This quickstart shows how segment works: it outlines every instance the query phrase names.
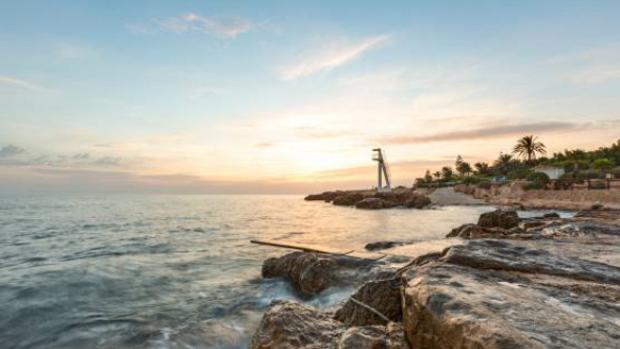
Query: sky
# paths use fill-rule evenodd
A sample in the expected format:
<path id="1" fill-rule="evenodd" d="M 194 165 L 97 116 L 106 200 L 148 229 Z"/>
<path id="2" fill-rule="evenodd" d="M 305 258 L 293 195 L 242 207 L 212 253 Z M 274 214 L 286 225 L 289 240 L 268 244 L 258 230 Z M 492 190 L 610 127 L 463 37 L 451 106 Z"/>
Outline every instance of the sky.
<path id="1" fill-rule="evenodd" d="M 304 193 L 333 189 L 368 188 L 376 183 L 376 166 L 371 160 L 371 148 L 385 149 L 395 184 L 409 185 L 426 170 L 452 164 L 458 154 L 468 162 L 493 161 L 500 152 L 510 152 L 517 138 L 529 134 L 537 135 L 551 153 L 573 148 L 592 149 L 611 144 L 620 137 L 620 1 L 481 1 L 151 1 L 61 1 L 0 0 L 0 193 L 75 192 L 170 193 Z"/>

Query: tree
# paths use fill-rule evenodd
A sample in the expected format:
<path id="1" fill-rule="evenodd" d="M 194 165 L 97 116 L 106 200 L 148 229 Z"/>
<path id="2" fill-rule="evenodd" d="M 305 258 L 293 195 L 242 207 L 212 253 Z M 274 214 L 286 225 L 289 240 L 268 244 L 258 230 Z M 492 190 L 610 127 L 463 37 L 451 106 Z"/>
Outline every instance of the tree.
<path id="1" fill-rule="evenodd" d="M 435 171 L 433 174 L 433 175 L 437 181 L 440 180 L 440 179 L 442 175 L 443 174 L 439 171 Z"/>
<path id="2" fill-rule="evenodd" d="M 537 141 L 537 137 L 531 135 L 525 136 L 518 140 L 517 143 L 513 149 L 513 153 L 517 154 L 526 158 L 528 163 L 532 163 L 532 159 L 535 159 L 537 153 L 542 154 L 546 154 L 546 146 L 541 142 Z"/>
<path id="3" fill-rule="evenodd" d="M 461 155 L 457 155 L 457 157 L 455 163 L 455 167 L 459 168 L 458 167 L 459 165 L 463 163 L 463 161 L 464 161 L 462 156 Z"/>
<path id="4" fill-rule="evenodd" d="M 594 160 L 594 161 L 591 168 L 596 169 L 602 171 L 600 172 L 611 169 L 613 166 L 609 159 L 603 158 Z"/>
<path id="5" fill-rule="evenodd" d="M 469 175 L 472 171 L 472 169 L 469 163 L 464 161 L 461 161 L 457 166 L 456 168 L 460 175 L 465 176 Z"/>
<path id="6" fill-rule="evenodd" d="M 490 169 L 488 163 L 484 162 L 478 162 L 474 164 L 474 166 L 478 174 L 482 175 L 486 175 L 490 174 Z"/>
<path id="7" fill-rule="evenodd" d="M 424 181 L 427 183 L 431 183 L 433 180 L 433 178 L 430 172 L 430 170 L 426 170 L 424 177 Z"/>
<path id="8" fill-rule="evenodd" d="M 451 180 L 453 176 L 453 172 L 452 168 L 448 166 L 444 166 L 441 170 L 443 179 L 447 181 Z"/>
<path id="9" fill-rule="evenodd" d="M 514 166 L 514 162 L 515 162 L 511 154 L 505 154 L 501 153 L 497 160 L 495 161 L 494 166 L 497 170 L 497 171 L 503 175 L 506 175 Z"/>

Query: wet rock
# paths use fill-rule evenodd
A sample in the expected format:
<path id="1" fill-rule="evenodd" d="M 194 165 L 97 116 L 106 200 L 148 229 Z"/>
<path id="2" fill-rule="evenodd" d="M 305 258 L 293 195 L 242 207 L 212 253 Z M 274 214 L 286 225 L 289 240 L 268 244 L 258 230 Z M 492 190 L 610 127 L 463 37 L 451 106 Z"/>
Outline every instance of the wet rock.
<path id="1" fill-rule="evenodd" d="M 365 245 L 365 249 L 369 251 L 374 251 L 387 249 L 402 245 L 403 244 L 402 242 L 392 241 L 377 241 L 379 242 L 375 242 L 369 243 Z"/>
<path id="2" fill-rule="evenodd" d="M 560 215 L 558 213 L 554 212 L 550 213 L 547 213 L 543 215 L 543 219 L 555 219 L 560 218 Z"/>
<path id="3" fill-rule="evenodd" d="M 383 349 L 387 348 L 386 344 L 386 332 L 384 326 L 364 326 L 362 327 L 352 327 L 346 330 L 341 337 L 338 345 L 338 349 Z"/>
<path id="4" fill-rule="evenodd" d="M 475 240 L 466 245 L 452 247 L 436 260 L 409 270 L 402 275 L 406 286 L 403 292 L 403 323 L 405 335 L 413 348 L 575 348 L 615 348 L 618 341 L 620 309 L 614 302 L 620 294 L 618 269 L 607 265 L 554 255 L 546 251 L 521 247 L 502 240 Z"/>
<path id="5" fill-rule="evenodd" d="M 498 228 L 500 227 L 486 228 L 482 227 L 476 224 L 466 224 L 452 230 L 446 237 L 459 237 L 465 239 L 499 238 L 504 238 L 513 237 L 516 235 L 524 233 L 524 230 L 518 227 L 514 227 L 510 229 Z"/>
<path id="6" fill-rule="evenodd" d="M 335 319 L 328 313 L 322 312 L 312 307 L 292 301 L 281 301 L 277 300 L 272 302 L 269 308 L 265 313 L 257 329 L 252 338 L 250 346 L 251 349 L 283 349 L 294 348 L 317 349 L 329 348 L 334 349 L 409 349 L 408 345 L 405 340 L 402 324 L 390 323 L 386 326 L 373 325 L 348 327 L 343 323 Z"/>
<path id="7" fill-rule="evenodd" d="M 537 228 L 544 226 L 548 223 L 547 222 L 540 220 L 536 220 L 532 219 L 534 220 L 528 220 L 523 222 L 522 225 L 523 229 L 528 230 L 528 229 Z"/>
<path id="8" fill-rule="evenodd" d="M 431 200 L 427 196 L 419 194 L 414 193 L 404 202 L 404 206 L 408 208 L 413 208 L 420 209 L 430 205 L 431 204 Z"/>
<path id="9" fill-rule="evenodd" d="M 474 240 L 465 245 L 459 245 L 451 247 L 440 260 L 445 262 L 480 269 L 490 269 L 519 272 L 544 274 L 558 276 L 569 277 L 573 279 L 590 281 L 620 285 L 620 268 L 601 263 L 578 259 L 562 257 L 541 249 L 533 249 L 498 240 Z"/>
<path id="10" fill-rule="evenodd" d="M 365 198 L 363 194 L 355 192 L 345 192 L 335 197 L 332 202 L 334 205 L 343 206 L 352 206 L 356 204 Z"/>
<path id="11" fill-rule="evenodd" d="M 519 218 L 516 211 L 512 210 L 501 210 L 500 209 L 490 212 L 484 213 L 479 217 L 478 224 L 479 226 L 487 228 L 499 227 L 500 228 L 509 229 L 518 226 L 519 222 Z"/>
<path id="12" fill-rule="evenodd" d="M 378 209 L 391 208 L 395 206 L 396 206 L 396 204 L 390 201 L 389 201 L 382 199 L 373 197 L 371 198 L 366 198 L 360 201 L 355 204 L 356 208 L 365 209 Z"/>
<path id="13" fill-rule="evenodd" d="M 270 258 L 264 261 L 262 269 L 262 276 L 267 278 L 280 277 L 288 279 L 294 288 L 302 294 L 307 296 L 314 295 L 329 287 L 334 278 L 336 264 L 333 259 L 321 256 L 317 254 L 305 252 L 293 252 L 278 258 Z"/>
<path id="14" fill-rule="evenodd" d="M 286 348 L 336 348 L 336 344 L 345 329 L 343 324 L 333 319 L 329 314 L 321 312 L 314 308 L 292 301 L 281 301 L 277 300 L 272 302 L 269 308 L 264 315 L 251 341 L 250 348 L 255 349 Z"/>
<path id="15" fill-rule="evenodd" d="M 400 293 L 401 287 L 401 283 L 399 279 L 391 279 L 387 280 L 380 280 L 368 282 L 358 289 L 342 307 L 336 311 L 334 318 L 350 326 L 381 325 L 386 325 L 387 322 L 383 317 L 396 322 L 401 320 L 402 314 Z M 384 316 L 380 316 L 363 305 L 370 307 Z"/>

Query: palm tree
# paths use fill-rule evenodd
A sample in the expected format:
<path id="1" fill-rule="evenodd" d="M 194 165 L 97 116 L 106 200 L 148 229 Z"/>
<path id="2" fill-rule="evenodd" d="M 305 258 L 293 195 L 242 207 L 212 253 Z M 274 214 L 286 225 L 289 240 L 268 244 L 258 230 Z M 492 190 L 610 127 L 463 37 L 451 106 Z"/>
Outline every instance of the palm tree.
<path id="1" fill-rule="evenodd" d="M 442 174 L 441 173 L 440 171 L 436 171 L 433 173 L 433 177 L 434 176 L 436 180 L 439 180 L 440 179 Z"/>
<path id="2" fill-rule="evenodd" d="M 474 166 L 479 174 L 482 175 L 487 175 L 489 172 L 489 167 L 488 163 L 484 162 L 478 162 L 474 164 Z"/>
<path id="3" fill-rule="evenodd" d="M 542 154 L 546 154 L 546 149 L 545 145 L 541 142 L 537 141 L 537 137 L 531 135 L 525 136 L 518 140 L 517 143 L 513 149 L 513 153 L 514 153 L 527 158 L 527 162 L 531 163 L 532 159 L 536 159 L 536 153 Z"/>
<path id="4" fill-rule="evenodd" d="M 500 153 L 500 155 L 496 161 L 494 162 L 494 166 L 501 174 L 506 175 L 513 167 L 515 161 L 514 160 L 512 156 L 513 155 Z"/>

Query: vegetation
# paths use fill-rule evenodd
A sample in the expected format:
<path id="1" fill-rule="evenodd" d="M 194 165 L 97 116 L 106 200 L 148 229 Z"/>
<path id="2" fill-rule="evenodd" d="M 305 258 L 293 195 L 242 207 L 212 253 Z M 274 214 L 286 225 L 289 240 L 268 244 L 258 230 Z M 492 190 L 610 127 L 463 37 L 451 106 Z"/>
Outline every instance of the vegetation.
<path id="1" fill-rule="evenodd" d="M 545 165 L 563 168 L 566 173 L 554 184 L 554 188 L 564 188 L 571 183 L 582 183 L 586 180 L 602 179 L 609 175 L 620 179 L 620 140 L 610 146 L 600 148 L 590 151 L 575 149 L 553 154 L 549 157 L 543 156 L 546 152 L 546 147 L 537 137 L 530 135 L 518 139 L 511 153 L 500 153 L 497 159 L 490 165 L 486 162 L 476 162 L 472 167 L 461 155 L 457 156 L 454 167 L 446 166 L 437 171 L 427 170 L 424 177 L 416 179 L 416 184 L 422 186 L 441 186 L 453 183 L 461 183 L 486 187 L 490 186 L 495 177 L 502 176 L 509 180 L 528 180 L 528 189 L 541 189 L 547 187 L 549 183 L 549 177 L 534 170 L 537 166 Z"/>

